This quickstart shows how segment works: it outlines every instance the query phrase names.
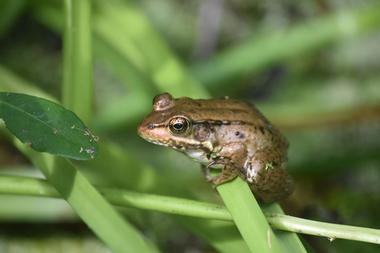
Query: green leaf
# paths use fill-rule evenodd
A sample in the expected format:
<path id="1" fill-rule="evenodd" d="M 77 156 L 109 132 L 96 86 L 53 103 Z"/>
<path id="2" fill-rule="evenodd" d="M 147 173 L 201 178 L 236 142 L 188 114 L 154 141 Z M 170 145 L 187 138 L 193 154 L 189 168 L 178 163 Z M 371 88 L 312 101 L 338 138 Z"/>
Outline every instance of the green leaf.
<path id="1" fill-rule="evenodd" d="M 96 137 L 91 132 L 75 114 L 60 105 L 45 99 L 23 94 L 4 92 L 0 92 L 0 118 L 3 119 L 8 129 L 18 138 L 24 143 L 28 144 L 34 149 L 41 152 L 47 152 L 56 155 L 79 160 L 87 160 L 95 157 L 97 150 Z"/>

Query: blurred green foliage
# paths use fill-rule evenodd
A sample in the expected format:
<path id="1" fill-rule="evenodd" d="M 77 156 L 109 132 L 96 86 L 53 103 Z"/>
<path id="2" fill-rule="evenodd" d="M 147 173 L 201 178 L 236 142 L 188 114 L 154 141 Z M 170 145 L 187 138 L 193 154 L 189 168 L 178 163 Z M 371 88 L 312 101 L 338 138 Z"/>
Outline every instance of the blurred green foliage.
<path id="1" fill-rule="evenodd" d="M 213 0 L 201 1 L 148 0 L 138 1 L 93 1 L 93 50 L 95 94 L 93 124 L 101 138 L 99 158 L 89 163 L 80 164 L 83 172 L 96 184 L 205 200 L 219 201 L 209 185 L 205 183 L 196 164 L 176 152 L 145 143 L 136 136 L 135 129 L 138 122 L 150 109 L 152 97 L 159 92 L 168 91 L 178 96 L 207 97 L 229 96 L 253 101 L 271 121 L 283 129 L 290 142 L 289 169 L 296 179 L 297 189 L 292 198 L 283 205 L 288 213 L 307 218 L 376 228 L 380 228 L 380 134 L 380 7 L 377 1 L 318 0 L 301 2 L 289 0 L 278 2 L 238 0 L 231 1 Z M 62 45 L 63 11 L 61 1 L 36 0 L 30 1 L 1 0 L 0 5 L 0 90 L 14 91 L 44 96 L 60 97 L 62 74 Z M 8 224 L 0 236 L 0 252 L 13 244 L 28 245 L 22 252 L 35 248 L 37 253 L 52 244 L 49 223 L 58 224 L 54 234 L 59 242 L 70 246 L 73 242 L 71 238 L 79 231 L 86 235 L 80 237 L 80 245 L 92 244 L 94 240 L 86 228 L 78 227 L 79 221 L 67 210 L 64 216 L 58 208 L 62 203 L 51 203 L 41 199 L 41 204 L 25 207 L 24 196 L 0 196 L 0 201 L 10 205 L 0 205 L 0 222 Z M 237 231 L 228 224 L 211 221 L 207 223 L 180 217 L 173 219 L 160 214 L 129 210 L 128 214 L 136 225 L 165 252 L 212 251 L 209 244 L 219 251 L 230 252 L 240 247 Z M 350 241 L 329 241 L 325 238 L 303 237 L 314 252 L 378 252 L 378 246 Z M 0 138 L 0 172 L 26 175 L 36 172 L 6 140 Z M 34 228 L 32 222 L 40 224 L 38 238 L 17 231 Z M 94 252 L 92 247 L 72 246 L 79 252 Z M 106 251 L 99 242 L 100 252 Z M 64 228 L 68 224 L 75 224 L 69 229 Z M 222 230 L 226 239 L 221 240 Z"/>

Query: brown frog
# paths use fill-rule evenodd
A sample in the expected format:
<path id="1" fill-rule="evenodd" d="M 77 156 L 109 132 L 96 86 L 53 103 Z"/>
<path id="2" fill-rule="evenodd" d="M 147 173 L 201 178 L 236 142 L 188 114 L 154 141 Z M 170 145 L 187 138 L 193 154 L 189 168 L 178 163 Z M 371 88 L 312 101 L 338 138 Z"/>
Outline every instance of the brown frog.
<path id="1" fill-rule="evenodd" d="M 227 98 L 223 99 L 193 99 L 186 97 L 174 99 L 168 92 L 155 96 L 153 103 L 153 110 L 142 122 L 138 128 L 138 132 L 141 137 L 152 143 L 169 147 L 184 153 L 201 163 L 206 179 L 216 185 L 222 184 L 239 176 L 247 181 L 255 196 L 265 202 L 271 202 L 283 199 L 293 192 L 293 182 L 285 169 L 287 158 L 288 143 L 283 135 L 251 104 L 237 100 Z M 210 169 L 222 169 L 221 173 L 215 176 L 211 176 Z"/>

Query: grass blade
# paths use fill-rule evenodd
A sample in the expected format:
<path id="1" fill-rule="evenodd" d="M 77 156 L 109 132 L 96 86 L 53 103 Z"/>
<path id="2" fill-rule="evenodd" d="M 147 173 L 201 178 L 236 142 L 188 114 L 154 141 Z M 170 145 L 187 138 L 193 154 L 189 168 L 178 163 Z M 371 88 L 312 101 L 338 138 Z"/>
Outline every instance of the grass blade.
<path id="1" fill-rule="evenodd" d="M 79 171 L 68 161 L 64 159 L 44 154 L 37 153 L 16 141 L 15 144 L 33 163 L 37 167 L 41 170 L 48 180 L 65 200 L 69 203 L 78 215 L 114 252 L 157 252 L 154 246 L 145 241 L 142 235 L 123 219 L 120 215 L 103 197 Z M 90 16 L 90 0 L 78 1 L 66 0 L 65 3 L 66 16 L 67 20 L 64 41 L 64 82 L 63 95 L 65 105 L 72 109 L 87 121 L 91 119 L 92 81 L 91 55 L 90 44 L 91 33 L 89 16 Z M 83 54 L 75 50 L 84 50 Z"/>
<path id="2" fill-rule="evenodd" d="M 234 224 L 230 222 L 213 220 L 202 220 L 194 218 L 175 217 L 177 221 L 185 227 L 192 232 L 210 243 L 218 252 L 223 253 L 229 253 L 233 252 L 240 253 L 247 253 L 251 252 L 246 244 L 243 240 L 239 232 Z"/>
<path id="3" fill-rule="evenodd" d="M 62 100 L 64 105 L 69 109 L 75 112 L 84 122 L 88 123 L 91 118 L 93 92 L 92 77 L 92 65 L 91 32 L 90 18 L 91 10 L 91 0 L 85 0 L 77 1 L 69 0 L 65 0 L 65 10 L 66 16 L 65 20 L 64 41 L 64 49 L 63 54 L 64 58 L 63 65 L 64 69 L 63 82 L 63 95 Z"/>
<path id="4" fill-rule="evenodd" d="M 288 251 L 289 252 L 304 252 L 306 253 L 306 250 L 304 246 L 296 233 L 297 231 L 287 229 L 283 231 L 280 231 L 283 229 L 277 230 L 280 228 L 277 226 L 273 226 L 273 223 L 271 223 L 269 217 L 268 219 L 268 214 L 274 213 L 279 215 L 283 215 L 284 213 L 279 204 L 275 203 L 272 204 L 268 206 L 263 206 L 262 209 L 265 214 L 267 221 L 271 226 L 272 227 L 277 229 L 274 232 L 278 238 Z M 284 232 L 286 231 L 294 232 L 295 233 Z"/>
<path id="5" fill-rule="evenodd" d="M 169 91 L 176 96 L 181 96 L 185 95 L 199 97 L 205 97 L 209 94 L 200 84 L 187 73 L 186 69 L 173 53 L 163 39 L 156 32 L 145 15 L 137 5 L 131 2 L 127 2 L 121 3 L 117 1 L 97 1 L 99 11 L 98 15 L 94 16 L 94 31 L 101 39 L 105 41 L 144 73 L 151 77 L 158 89 L 162 91 Z"/>
<path id="6" fill-rule="evenodd" d="M 35 152 L 26 146 L 15 140 L 17 146 L 43 173 L 54 187 L 51 191 L 61 194 L 61 197 L 65 199 L 84 222 L 115 252 L 157 252 L 159 251 L 143 239 L 145 238 L 125 220 L 120 215 L 100 194 L 88 181 L 77 168 L 65 159 L 55 158 L 46 154 L 42 154 Z M 27 92 L 31 94 L 51 98 L 45 93 L 29 84 L 11 73 L 5 69 L 0 67 L 0 90 L 8 90 L 20 92 Z M 44 191 L 40 189 L 42 194 Z"/>
<path id="7" fill-rule="evenodd" d="M 262 253 L 269 252 L 285 252 L 281 249 L 281 245 L 266 220 L 258 204 L 252 196 L 251 190 L 248 187 L 240 178 L 237 178 L 231 182 L 218 186 L 217 189 L 231 215 L 243 238 L 251 252 L 258 252 Z"/>
<path id="8" fill-rule="evenodd" d="M 193 76 L 203 83 L 211 87 L 219 87 L 221 83 L 234 77 L 257 71 L 278 62 L 290 59 L 303 53 L 315 51 L 331 42 L 347 39 L 349 37 L 369 30 L 378 28 L 380 24 L 380 5 L 377 3 L 364 9 L 352 10 L 336 13 L 305 23 L 295 26 L 289 29 L 270 33 L 255 37 L 234 48 L 230 48 L 210 59 L 193 66 L 192 70 Z"/>
<path id="9" fill-rule="evenodd" d="M 73 165 L 65 159 L 45 154 L 38 153 L 32 150 L 18 141 L 15 142 L 16 147 L 31 159 L 34 165 L 41 170 L 60 195 L 63 198 L 69 203 L 79 217 L 111 248 L 113 252 L 158 252 L 155 248 L 146 241 L 132 226 L 127 223 L 103 197 Z"/>

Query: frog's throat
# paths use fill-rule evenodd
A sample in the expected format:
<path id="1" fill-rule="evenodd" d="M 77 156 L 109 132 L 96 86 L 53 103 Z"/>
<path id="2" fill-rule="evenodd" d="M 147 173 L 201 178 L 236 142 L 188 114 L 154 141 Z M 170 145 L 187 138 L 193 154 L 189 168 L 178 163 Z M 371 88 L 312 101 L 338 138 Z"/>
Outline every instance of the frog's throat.
<path id="1" fill-rule="evenodd" d="M 168 141 L 159 141 L 152 139 L 148 138 L 144 138 L 145 140 L 151 143 L 162 146 L 168 147 L 170 144 Z"/>

